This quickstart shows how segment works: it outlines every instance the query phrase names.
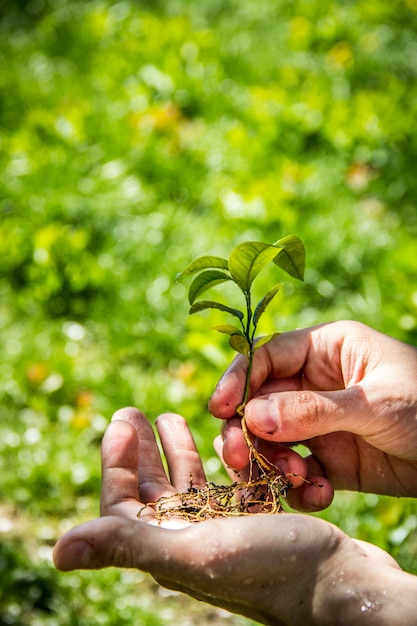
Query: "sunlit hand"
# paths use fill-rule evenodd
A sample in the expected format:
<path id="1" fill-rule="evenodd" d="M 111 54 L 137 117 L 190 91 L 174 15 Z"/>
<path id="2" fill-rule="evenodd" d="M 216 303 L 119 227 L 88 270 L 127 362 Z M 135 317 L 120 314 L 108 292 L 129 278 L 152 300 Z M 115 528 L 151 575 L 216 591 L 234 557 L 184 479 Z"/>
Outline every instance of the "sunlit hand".
<path id="1" fill-rule="evenodd" d="M 192 477 L 193 487 L 204 488 L 206 484 L 206 476 L 193 438 L 185 421 L 181 416 L 171 413 L 160 415 L 157 421 L 157 428 L 166 460 L 170 479 L 167 478 L 153 430 L 148 420 L 142 412 L 128 407 L 117 412 L 107 430 L 102 443 L 102 472 L 103 476 L 101 504 L 101 515 L 119 514 L 135 519 L 139 509 L 149 502 L 154 502 L 159 498 L 187 491 Z M 306 497 L 305 509 L 317 510 L 329 505 L 333 496 L 333 491 L 327 480 L 319 475 L 307 475 L 308 469 L 306 462 L 298 454 L 284 446 L 269 446 L 273 462 L 286 474 L 296 489 L 301 487 Z M 141 512 L 141 520 L 148 521 L 154 517 L 154 509 L 148 507 Z M 309 484 L 316 480 L 320 483 L 320 487 Z M 246 446 L 247 459 L 249 453 Z"/>
<path id="2" fill-rule="evenodd" d="M 320 467 L 335 488 L 417 497 L 417 350 L 356 322 L 347 321 L 328 324 L 282 334 L 256 351 L 251 380 L 251 400 L 246 407 L 245 415 L 248 428 L 256 437 L 269 442 L 302 442 L 313 452 L 308 461 L 315 468 Z M 231 418 L 225 430 L 223 453 L 226 462 L 238 471 L 246 465 L 245 448 L 239 421 L 233 415 L 242 395 L 246 365 L 244 358 L 237 357 L 218 385 L 210 402 L 210 411 L 219 418 Z M 300 491 L 292 494 L 294 507 Z"/>
<path id="3" fill-rule="evenodd" d="M 134 409 L 126 409 L 116 414 L 104 437 L 102 449 L 103 470 L 102 517 L 75 528 L 62 537 L 55 547 L 54 558 L 58 569 L 69 570 L 78 568 L 95 569 L 110 566 L 137 568 L 151 573 L 160 584 L 266 624 L 283 625 L 338 624 L 335 616 L 343 614 L 344 624 L 358 624 L 364 612 L 375 612 L 375 620 L 368 614 L 367 624 L 393 624 L 398 617 L 404 625 L 412 624 L 409 615 L 414 619 L 413 599 L 416 591 L 415 578 L 403 573 L 388 555 L 371 546 L 354 542 L 335 527 L 321 520 L 299 515 L 258 515 L 205 521 L 174 530 L 154 525 L 153 509 L 148 507 L 136 518 L 142 504 L 189 487 L 190 470 L 195 484 L 204 486 L 204 473 L 191 436 L 183 420 L 172 413 L 158 418 L 158 428 L 167 459 L 172 485 L 166 477 L 152 429 L 143 414 Z M 400 612 L 392 603 L 401 602 Z"/>

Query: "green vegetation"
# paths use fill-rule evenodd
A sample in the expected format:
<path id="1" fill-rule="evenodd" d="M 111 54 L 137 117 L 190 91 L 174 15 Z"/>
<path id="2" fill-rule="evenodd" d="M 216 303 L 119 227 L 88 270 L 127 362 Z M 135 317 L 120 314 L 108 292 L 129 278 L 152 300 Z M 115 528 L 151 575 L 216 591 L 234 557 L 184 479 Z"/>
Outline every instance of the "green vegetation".
<path id="1" fill-rule="evenodd" d="M 68 527 L 97 514 L 100 482 L 99 443 L 112 412 L 122 405 L 139 405 L 152 419 L 169 408 L 187 416 L 212 480 L 224 477 L 210 445 L 220 425 L 206 414 L 207 397 L 233 354 L 223 337 L 207 331 L 222 313 L 212 309 L 186 321 L 185 287 L 174 282 L 177 272 L 202 251 L 221 257 L 243 241 L 265 241 L 294 232 L 304 241 L 308 257 L 304 284 L 290 280 L 264 314 L 262 332 L 282 331 L 334 319 L 354 318 L 410 343 L 417 344 L 417 202 L 415 108 L 417 92 L 416 0 L 280 0 L 199 0 L 85 1 L 77 0 L 0 1 L 0 327 L 3 348 L 0 355 L 0 533 L 0 623 L 37 625 L 138 624 L 153 626 L 172 623 L 249 624 L 244 620 L 161 591 L 142 573 L 113 571 L 60 574 L 51 568 L 50 551 L 56 537 Z M 339 494 L 331 508 L 323 514 L 353 535 L 375 541 L 417 571 L 413 536 L 417 523 L 414 503 L 369 495 Z M 259 278 L 259 293 L 266 293 L 270 279 L 267 269 Z"/>
<path id="2" fill-rule="evenodd" d="M 282 287 L 282 283 L 277 283 L 264 294 L 253 311 L 252 289 L 254 280 L 271 261 L 292 276 L 300 280 L 304 280 L 305 264 L 305 248 L 300 239 L 294 235 L 289 235 L 272 244 L 261 242 L 242 242 L 233 249 L 228 259 L 207 255 L 199 257 L 190 263 L 185 270 L 177 276 L 177 280 L 186 276 L 198 273 L 191 283 L 188 292 L 188 298 L 190 305 L 189 313 L 192 314 L 210 309 L 217 309 L 239 320 L 240 327 L 231 324 L 215 326 L 216 330 L 229 336 L 229 345 L 236 351 L 248 357 L 248 366 L 244 392 L 241 403 L 236 411 L 242 415 L 249 396 L 250 380 L 254 351 L 272 339 L 274 332 L 256 341 L 256 336 L 259 320 Z M 200 296 L 210 289 L 228 281 L 234 283 L 243 296 L 245 306 L 243 311 L 220 302 L 211 300 L 199 300 Z"/>

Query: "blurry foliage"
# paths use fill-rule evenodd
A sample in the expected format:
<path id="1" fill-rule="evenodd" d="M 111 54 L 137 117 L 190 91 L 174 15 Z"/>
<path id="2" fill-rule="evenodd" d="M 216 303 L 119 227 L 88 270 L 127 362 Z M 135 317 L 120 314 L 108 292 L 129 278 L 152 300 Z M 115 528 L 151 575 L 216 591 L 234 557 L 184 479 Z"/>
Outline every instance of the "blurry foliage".
<path id="1" fill-rule="evenodd" d="M 307 248 L 306 282 L 300 286 L 288 280 L 284 294 L 264 317 L 265 332 L 353 317 L 412 344 L 417 342 L 417 205 L 415 109 L 417 85 L 416 0 L 281 0 L 199 0 L 134 1 L 0 0 L 0 325 L 3 349 L 0 358 L 0 440 L 1 498 L 6 507 L 0 527 L 8 542 L 11 520 L 30 520 L 20 534 L 31 539 L 30 548 L 11 543 L 2 559 L 2 586 L 12 584 L 4 572 L 10 567 L 43 581 L 59 605 L 64 594 L 66 610 L 53 615 L 54 624 L 82 623 L 121 624 L 124 609 L 130 623 L 167 623 L 157 607 L 142 609 L 117 572 L 63 576 L 38 568 L 35 547 L 49 545 L 40 530 L 46 523 L 54 537 L 65 528 L 96 513 L 99 486 L 99 443 L 110 414 L 121 405 L 138 404 L 153 421 L 158 413 L 171 408 L 187 416 L 210 471 L 220 471 L 210 445 L 219 425 L 207 416 L 206 403 L 215 381 L 231 357 L 226 340 L 214 344 L 206 325 L 219 323 L 215 313 L 188 321 L 184 286 L 172 284 L 176 273 L 203 250 L 226 257 L 235 244 L 252 238 L 271 242 L 291 232 L 302 238 Z M 403 557 L 417 521 L 412 502 L 342 494 L 325 515 L 355 535 L 374 541 Z M 26 604 L 10 618 L 2 600 L 3 623 L 49 623 L 24 614 Z M 101 588 L 110 581 L 120 595 L 119 609 Z M 185 605 L 176 597 L 183 625 L 196 604 Z M 248 623 L 216 612 L 219 623 Z"/>

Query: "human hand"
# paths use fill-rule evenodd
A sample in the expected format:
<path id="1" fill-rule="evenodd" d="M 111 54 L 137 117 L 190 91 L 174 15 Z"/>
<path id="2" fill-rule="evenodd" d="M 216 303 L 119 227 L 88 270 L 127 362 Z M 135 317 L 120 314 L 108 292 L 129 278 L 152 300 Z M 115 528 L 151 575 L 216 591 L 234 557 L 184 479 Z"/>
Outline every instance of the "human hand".
<path id="1" fill-rule="evenodd" d="M 119 514 L 135 519 L 139 509 L 143 507 L 140 520 L 149 521 L 154 519 L 155 511 L 150 507 L 143 508 L 146 503 L 154 502 L 160 498 L 187 491 L 192 476 L 193 487 L 204 488 L 206 484 L 206 476 L 194 440 L 184 419 L 177 414 L 167 413 L 159 416 L 156 425 L 168 466 L 170 481 L 165 472 L 153 430 L 147 418 L 142 412 L 132 408 L 117 411 L 104 436 L 102 444 L 102 474 L 101 515 Z M 261 450 L 264 454 L 268 454 L 275 465 L 288 477 L 294 488 L 291 492 L 300 489 L 304 494 L 298 498 L 302 510 L 317 511 L 329 505 L 333 497 L 333 489 L 327 480 L 319 474 L 309 474 L 307 464 L 296 452 L 285 446 L 279 446 L 271 444 Z M 230 475 L 235 480 L 239 479 L 231 470 Z M 129 489 L 129 497 L 123 494 L 125 489 Z M 246 460 L 250 456 L 246 445 Z M 120 504 L 114 494 L 121 499 Z M 244 481 L 249 477 L 243 475 Z"/>
<path id="2" fill-rule="evenodd" d="M 251 380 L 251 399 L 244 410 L 247 427 L 261 442 L 303 442 L 313 454 L 307 461 L 315 470 L 320 466 L 335 489 L 346 489 L 400 496 L 417 496 L 417 350 L 356 322 L 347 321 L 327 324 L 281 334 L 255 352 Z M 239 355 L 221 380 L 210 401 L 209 408 L 216 417 L 229 419 L 224 434 L 223 455 L 226 463 L 238 470 L 246 466 L 245 446 L 239 419 L 235 418 L 235 407 L 241 402 L 246 368 L 246 360 Z M 299 493 L 294 490 L 294 507 Z"/>
<path id="3" fill-rule="evenodd" d="M 116 414 L 103 439 L 102 452 L 103 477 L 101 510 L 104 517 L 86 523 L 70 531 L 59 540 L 53 553 L 57 568 L 67 571 L 78 568 L 96 569 L 110 566 L 136 568 L 149 572 L 162 585 L 266 624 L 283 625 L 336 624 L 335 615 L 342 607 L 344 623 L 353 625 L 363 612 L 375 609 L 377 621 L 367 620 L 369 624 L 391 624 L 393 616 L 398 617 L 398 611 L 392 612 L 387 604 L 391 595 L 407 607 L 415 593 L 414 579 L 401 571 L 388 555 L 369 545 L 359 545 L 327 522 L 301 515 L 259 515 L 209 520 L 174 530 L 155 525 L 153 508 L 147 507 L 137 519 L 141 504 L 189 487 L 190 470 L 195 484 L 203 486 L 205 477 L 194 443 L 184 421 L 173 413 L 158 418 L 158 429 L 167 459 L 171 482 L 166 477 L 151 426 L 142 413 L 134 409 L 125 409 Z M 380 579 L 375 582 L 375 571 Z M 401 623 L 410 624 L 405 618 Z"/>

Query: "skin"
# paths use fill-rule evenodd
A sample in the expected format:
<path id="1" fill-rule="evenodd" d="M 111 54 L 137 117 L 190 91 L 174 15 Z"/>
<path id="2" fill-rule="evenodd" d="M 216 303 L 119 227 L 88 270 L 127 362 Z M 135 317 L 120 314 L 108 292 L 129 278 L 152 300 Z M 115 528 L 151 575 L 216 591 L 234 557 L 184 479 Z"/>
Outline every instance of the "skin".
<path id="1" fill-rule="evenodd" d="M 397 496 L 417 497 L 417 398 L 415 382 L 417 378 L 417 350 L 356 322 L 346 321 L 332 323 L 282 334 L 256 351 L 251 381 L 251 399 L 245 409 L 246 424 L 259 444 L 302 441 L 312 452 L 306 460 L 308 466 L 329 479 L 335 489 L 345 489 Z M 237 357 L 218 385 L 208 406 L 214 415 L 227 421 L 223 431 L 223 455 L 225 462 L 236 470 L 242 470 L 247 464 L 243 436 L 234 409 L 239 402 L 243 388 L 246 365 L 244 358 Z M 296 507 L 304 492 L 294 489 L 292 505 Z"/>
<path id="2" fill-rule="evenodd" d="M 164 414 L 158 418 L 157 426 L 169 469 L 170 479 L 165 473 L 153 430 L 143 413 L 135 409 L 125 409 L 116 413 L 104 436 L 102 447 L 102 480 L 101 517 L 71 530 L 58 541 L 54 551 L 55 564 L 60 570 L 95 569 L 112 566 L 139 569 L 150 573 L 162 585 L 268 625 L 328 626 L 367 624 L 390 625 L 397 623 L 407 626 L 415 623 L 414 597 L 417 591 L 416 579 L 402 571 L 390 556 L 371 545 L 356 542 L 325 521 L 299 514 L 261 515 L 211 520 L 175 529 L 155 525 L 153 507 L 146 507 L 138 519 L 137 514 L 143 504 L 187 488 L 191 471 L 195 486 L 204 484 L 205 478 L 200 459 L 185 421 L 176 414 Z"/>

